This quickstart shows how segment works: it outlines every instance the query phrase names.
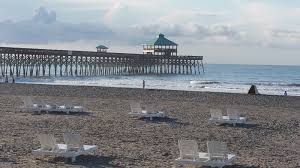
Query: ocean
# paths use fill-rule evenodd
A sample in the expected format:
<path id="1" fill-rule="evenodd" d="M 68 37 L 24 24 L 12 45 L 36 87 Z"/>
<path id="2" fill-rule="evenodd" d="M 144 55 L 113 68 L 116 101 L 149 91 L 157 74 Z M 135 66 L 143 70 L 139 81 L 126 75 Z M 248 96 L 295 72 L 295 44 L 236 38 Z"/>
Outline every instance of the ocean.
<path id="1" fill-rule="evenodd" d="M 147 75 L 125 76 L 111 76 L 89 77 L 51 77 L 29 78 L 17 78 L 16 83 L 30 83 L 56 85 L 79 85 L 96 86 L 113 87 L 136 88 L 142 88 L 142 81 L 145 80 L 146 88 L 149 89 L 185 90 L 192 91 L 218 92 L 241 93 L 247 93 L 252 84 L 258 85 L 257 86 L 259 93 L 270 95 L 283 95 L 285 90 L 291 96 L 300 96 L 300 66 L 263 65 L 245 65 L 211 64 L 205 64 L 205 73 L 201 75 Z"/>

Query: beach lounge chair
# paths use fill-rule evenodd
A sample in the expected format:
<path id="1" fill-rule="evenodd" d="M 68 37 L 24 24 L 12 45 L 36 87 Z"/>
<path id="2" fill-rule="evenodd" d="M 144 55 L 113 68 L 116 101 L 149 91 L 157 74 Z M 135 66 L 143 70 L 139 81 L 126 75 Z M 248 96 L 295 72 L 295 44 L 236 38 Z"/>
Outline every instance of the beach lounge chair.
<path id="1" fill-rule="evenodd" d="M 152 105 L 146 105 L 145 107 L 146 111 L 150 118 L 151 121 L 152 119 L 152 117 L 164 117 L 165 116 L 164 112 L 155 110 L 154 106 Z"/>
<path id="2" fill-rule="evenodd" d="M 48 113 L 49 112 L 58 111 L 58 106 L 54 104 L 50 103 L 46 103 L 43 99 L 39 99 L 33 100 L 32 98 L 28 97 L 27 97 L 23 99 L 24 105 L 20 107 L 22 111 L 33 112 L 37 112 L 39 113 L 44 112 Z"/>
<path id="3" fill-rule="evenodd" d="M 70 101 L 69 100 L 65 100 L 63 105 L 62 105 L 58 107 L 58 111 L 61 111 L 66 113 L 69 114 L 72 112 L 84 112 L 85 110 L 86 109 L 82 106 L 78 106 L 72 105 L 74 104 Z"/>
<path id="4" fill-rule="evenodd" d="M 49 156 L 60 157 L 71 158 L 73 163 L 75 161 L 77 156 L 84 154 L 90 153 L 91 152 L 95 152 L 95 151 L 97 147 L 94 145 L 81 145 L 81 140 L 80 135 L 74 134 L 64 134 L 64 140 L 66 144 L 57 144 L 55 139 L 53 135 L 40 135 L 38 136 L 41 144 L 41 148 L 36 150 L 33 150 L 32 153 L 35 156 Z"/>
<path id="5" fill-rule="evenodd" d="M 42 99 L 38 99 L 34 101 L 34 105 L 35 103 L 39 108 L 41 112 L 45 112 L 47 113 L 55 110 L 57 108 L 53 106 L 48 103 L 47 103 Z"/>
<path id="6" fill-rule="evenodd" d="M 20 107 L 21 111 L 24 112 L 36 112 L 41 113 L 43 105 L 35 102 L 34 104 L 33 101 L 31 97 L 26 97 L 22 99 L 24 100 L 23 101 L 24 105 Z"/>
<path id="7" fill-rule="evenodd" d="M 66 144 L 65 149 L 67 154 L 68 152 L 68 156 L 72 158 L 72 162 L 74 162 L 77 156 L 90 153 L 93 152 L 95 152 L 97 148 L 97 146 L 93 145 L 82 145 L 81 140 L 81 136 L 78 134 L 65 133 L 64 135 L 63 133 L 64 140 Z"/>
<path id="8" fill-rule="evenodd" d="M 56 112 L 59 111 L 59 105 L 55 105 L 57 104 L 47 102 L 46 104 L 44 101 L 44 105 L 43 110 L 47 112 L 46 113 L 52 112 Z"/>
<path id="9" fill-rule="evenodd" d="M 129 114 L 131 117 L 141 117 L 150 118 L 151 121 L 154 117 L 164 117 L 164 112 L 154 110 L 153 106 L 148 106 L 147 105 L 145 110 L 143 110 L 139 102 L 131 102 L 130 105 L 131 109 L 131 113 L 130 111 Z"/>
<path id="10" fill-rule="evenodd" d="M 59 150 L 57 145 L 56 140 L 53 135 L 44 134 L 40 134 L 39 136 L 38 134 L 38 138 L 40 142 L 41 146 L 42 147 L 36 150 L 33 150 L 32 153 L 34 156 L 38 156 L 55 155 L 53 154 L 59 151 L 57 150 Z"/>
<path id="11" fill-rule="evenodd" d="M 227 165 L 231 165 L 236 157 L 236 155 L 229 152 L 229 151 L 226 144 L 227 143 L 215 141 L 208 141 L 207 144 L 209 159 L 209 160 L 205 162 L 205 164 L 206 166 L 217 167 L 221 168 Z"/>
<path id="12" fill-rule="evenodd" d="M 229 122 L 228 116 L 223 116 L 222 111 L 221 109 L 210 109 L 211 117 L 209 120 L 210 123 L 217 124 L 224 124 Z"/>
<path id="13" fill-rule="evenodd" d="M 244 123 L 246 122 L 246 118 L 244 117 L 240 117 L 237 109 L 228 108 L 227 111 L 227 116 L 223 116 L 222 114 L 222 110 L 220 109 L 210 109 L 211 117 L 209 120 L 210 123 L 219 124 L 225 124 L 225 123 L 229 124 L 233 124 L 235 127 L 237 123 L 238 124 Z"/>
<path id="14" fill-rule="evenodd" d="M 179 146 L 180 153 L 180 157 L 179 158 L 175 160 L 175 167 L 179 167 L 180 165 L 199 166 L 204 166 L 217 167 L 221 168 L 232 163 L 235 158 L 235 155 L 228 152 L 226 143 L 221 142 L 211 141 L 207 142 L 208 153 L 202 152 L 198 152 L 198 146 L 196 142 L 192 140 L 180 140 L 178 144 Z"/>
<path id="15" fill-rule="evenodd" d="M 230 123 L 234 125 L 235 126 L 237 124 L 242 124 L 246 123 L 246 118 L 244 117 L 240 117 L 239 114 L 239 109 L 229 108 L 227 108 L 227 113 L 229 122 L 227 123 Z"/>

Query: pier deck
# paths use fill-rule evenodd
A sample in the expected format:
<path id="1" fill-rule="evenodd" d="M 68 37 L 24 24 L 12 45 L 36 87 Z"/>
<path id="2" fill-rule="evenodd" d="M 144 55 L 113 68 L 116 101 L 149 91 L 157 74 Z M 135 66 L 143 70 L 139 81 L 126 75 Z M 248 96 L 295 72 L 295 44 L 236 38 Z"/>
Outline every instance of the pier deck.
<path id="1" fill-rule="evenodd" d="M 56 50 L 24 48 L 0 47 L 0 74 L 3 76 L 32 77 L 37 76 L 90 76 L 113 75 L 124 75 L 147 74 L 199 74 L 204 73 L 203 60 L 203 56 L 174 56 L 152 55 L 139 54 L 121 53 L 105 53 L 85 51 Z"/>

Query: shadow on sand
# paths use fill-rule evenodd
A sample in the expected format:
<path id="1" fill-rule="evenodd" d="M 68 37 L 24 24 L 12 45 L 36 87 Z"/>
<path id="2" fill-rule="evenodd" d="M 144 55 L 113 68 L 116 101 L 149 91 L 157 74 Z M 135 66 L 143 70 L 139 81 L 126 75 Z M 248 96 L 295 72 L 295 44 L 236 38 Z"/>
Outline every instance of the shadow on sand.
<path id="1" fill-rule="evenodd" d="M 1 158 L 0 156 L 0 165 L 1 167 L 1 163 L 12 163 L 13 164 L 17 162 L 14 160 L 9 159 L 11 158 Z"/>
<path id="2" fill-rule="evenodd" d="M 254 166 L 240 165 L 229 165 L 231 166 L 227 165 L 229 166 L 225 166 L 222 168 L 259 168 L 259 166 Z M 206 166 L 202 166 L 202 168 L 212 168 L 207 166 Z"/>
<path id="3" fill-rule="evenodd" d="M 255 166 L 251 165 L 253 166 L 243 165 L 232 165 L 230 166 L 226 166 L 223 168 L 259 168 L 259 166 Z"/>
<path id="4" fill-rule="evenodd" d="M 45 114 L 52 115 L 63 115 L 78 116 L 89 116 L 93 113 L 87 112 L 70 112 L 70 114 L 68 114 L 64 112 L 60 112 L 56 111 L 58 112 L 54 112 L 44 113 L 46 112 L 38 113 L 34 113 L 31 115 L 47 115 Z"/>
<path id="5" fill-rule="evenodd" d="M 253 124 L 249 123 L 247 124 L 236 124 L 236 126 L 235 126 L 232 124 L 222 124 L 220 125 L 230 127 L 237 128 L 245 128 L 250 129 L 255 128 L 259 125 L 257 124 Z"/>
<path id="6" fill-rule="evenodd" d="M 171 125 L 178 126 L 185 126 L 189 125 L 189 123 L 185 123 L 180 121 L 177 120 L 179 119 L 167 117 L 156 117 L 154 118 L 153 119 L 153 120 L 148 119 L 150 118 L 141 118 L 139 119 L 143 120 L 147 122 L 156 123 L 167 123 Z"/>
<path id="7" fill-rule="evenodd" d="M 58 157 L 52 160 L 51 163 L 62 162 L 60 161 L 65 161 L 66 164 L 73 165 L 77 165 L 81 167 L 92 168 L 103 168 L 108 167 L 119 168 L 123 168 L 123 167 L 115 165 L 111 163 L 115 158 L 111 157 L 92 155 L 82 155 L 77 157 L 76 156 L 76 161 L 72 163 L 70 160 L 65 160 L 67 159 Z"/>

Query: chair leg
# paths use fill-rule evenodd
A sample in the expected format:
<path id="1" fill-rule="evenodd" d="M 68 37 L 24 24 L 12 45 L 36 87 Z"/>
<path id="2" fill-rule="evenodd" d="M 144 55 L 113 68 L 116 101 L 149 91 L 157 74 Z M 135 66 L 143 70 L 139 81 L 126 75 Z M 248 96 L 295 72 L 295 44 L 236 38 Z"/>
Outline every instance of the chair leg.
<path id="1" fill-rule="evenodd" d="M 72 159 L 72 163 L 76 161 L 76 156 L 75 156 L 70 159 Z"/>

